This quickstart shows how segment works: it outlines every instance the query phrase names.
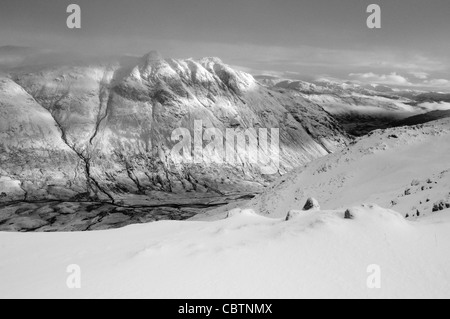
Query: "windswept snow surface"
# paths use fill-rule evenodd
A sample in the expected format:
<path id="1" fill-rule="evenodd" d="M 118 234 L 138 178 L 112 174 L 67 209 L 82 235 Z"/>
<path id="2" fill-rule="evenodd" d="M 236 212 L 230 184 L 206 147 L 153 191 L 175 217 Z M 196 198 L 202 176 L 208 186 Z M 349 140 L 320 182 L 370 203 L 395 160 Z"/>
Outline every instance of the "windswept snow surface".
<path id="1" fill-rule="evenodd" d="M 355 219 L 344 219 L 344 211 L 307 211 L 288 221 L 260 216 L 250 210 L 234 211 L 230 218 L 213 222 L 157 222 L 145 225 L 135 225 L 117 230 L 77 233 L 0 233 L 0 297 L 63 298 L 167 298 L 385 298 L 441 298 L 450 296 L 450 209 L 417 221 L 408 221 L 396 212 L 371 205 L 362 205 L 351 209 Z M 70 275 L 66 270 L 72 263 L 81 267 L 81 289 L 69 289 L 65 283 Z M 374 265 L 380 270 L 380 289 L 370 289 L 366 282 L 372 282 Z"/>

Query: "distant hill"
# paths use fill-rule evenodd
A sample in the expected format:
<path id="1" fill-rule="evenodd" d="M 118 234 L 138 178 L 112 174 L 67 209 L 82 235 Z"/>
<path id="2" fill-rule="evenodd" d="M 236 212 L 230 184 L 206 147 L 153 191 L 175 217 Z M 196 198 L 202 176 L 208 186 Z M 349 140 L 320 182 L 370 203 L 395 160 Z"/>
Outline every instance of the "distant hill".
<path id="1" fill-rule="evenodd" d="M 436 111 L 432 111 L 427 113 L 414 116 L 396 122 L 394 126 L 409 126 L 422 124 L 441 119 L 450 117 L 450 110 L 438 110 Z"/>

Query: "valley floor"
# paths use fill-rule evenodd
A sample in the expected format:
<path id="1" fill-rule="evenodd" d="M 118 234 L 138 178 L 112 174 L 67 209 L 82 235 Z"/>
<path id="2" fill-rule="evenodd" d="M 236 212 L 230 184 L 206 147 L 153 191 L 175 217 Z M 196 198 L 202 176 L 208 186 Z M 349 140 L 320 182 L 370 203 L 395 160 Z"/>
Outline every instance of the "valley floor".
<path id="1" fill-rule="evenodd" d="M 133 195 L 125 196 L 115 203 L 84 201 L 86 202 L 42 201 L 14 202 L 0 204 L 0 231 L 37 232 L 60 232 L 100 230 L 120 228 L 128 225 L 146 223 L 163 220 L 185 220 L 198 215 L 202 215 L 208 210 L 230 204 L 237 204 L 254 197 L 254 194 L 239 194 L 217 195 L 192 193 L 182 194 L 166 194 L 161 192 L 158 199 L 151 196 Z"/>

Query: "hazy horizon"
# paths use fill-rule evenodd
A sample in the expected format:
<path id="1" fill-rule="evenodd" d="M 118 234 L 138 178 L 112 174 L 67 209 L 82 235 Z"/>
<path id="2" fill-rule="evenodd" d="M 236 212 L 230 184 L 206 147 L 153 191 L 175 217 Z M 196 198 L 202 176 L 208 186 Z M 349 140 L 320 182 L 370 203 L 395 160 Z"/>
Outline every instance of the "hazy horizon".
<path id="1" fill-rule="evenodd" d="M 132 4 L 117 0 L 76 1 L 58 0 L 27 1 L 23 0 L 3 0 L 0 15 L 0 44 L 5 45 L 24 46 L 54 51 L 69 51 L 95 55 L 127 55 L 140 56 L 152 50 L 158 50 L 165 57 L 180 58 L 218 56 L 226 63 L 253 74 L 264 74 L 296 79 L 322 78 L 391 85 L 400 87 L 447 91 L 450 86 L 450 46 L 449 1 L 435 0 L 428 2 L 416 0 L 336 0 L 332 2 L 321 0 L 312 1 L 286 0 L 231 0 L 227 1 L 205 0 L 177 0 L 155 1 L 134 0 Z M 378 3 L 382 9 L 382 29 L 369 30 L 366 25 L 366 7 L 372 3 Z M 78 30 L 71 30 L 66 27 L 66 8 L 71 2 L 81 6 L 82 28 Z"/>

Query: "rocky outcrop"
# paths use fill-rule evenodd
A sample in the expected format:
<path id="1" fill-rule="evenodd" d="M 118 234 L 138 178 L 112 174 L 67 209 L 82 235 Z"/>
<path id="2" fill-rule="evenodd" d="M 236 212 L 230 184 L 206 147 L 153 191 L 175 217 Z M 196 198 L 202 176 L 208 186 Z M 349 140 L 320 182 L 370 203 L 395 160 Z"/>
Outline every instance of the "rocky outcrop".
<path id="1" fill-rule="evenodd" d="M 354 219 L 355 214 L 353 210 L 351 209 L 347 209 L 344 214 L 344 218 L 347 219 Z"/>
<path id="2" fill-rule="evenodd" d="M 303 208 L 304 211 L 315 210 L 320 210 L 320 205 L 318 201 L 316 199 L 312 198 L 308 198 Z"/>
<path id="3" fill-rule="evenodd" d="M 433 212 L 441 211 L 450 208 L 450 202 L 442 200 L 438 202 L 436 202 L 433 206 Z"/>

